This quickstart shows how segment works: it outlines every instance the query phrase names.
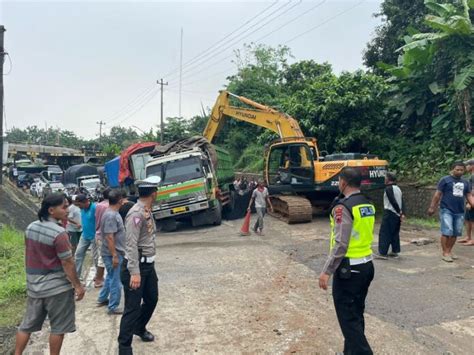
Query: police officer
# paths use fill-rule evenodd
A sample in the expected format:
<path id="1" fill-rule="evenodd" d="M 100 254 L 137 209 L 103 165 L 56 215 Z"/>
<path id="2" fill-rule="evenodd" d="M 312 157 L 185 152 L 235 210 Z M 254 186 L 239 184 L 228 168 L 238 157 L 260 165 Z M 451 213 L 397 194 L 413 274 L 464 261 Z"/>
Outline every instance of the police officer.
<path id="1" fill-rule="evenodd" d="M 121 280 L 124 287 L 125 305 L 120 325 L 120 330 L 118 338 L 119 348 L 119 354 L 133 354 L 131 343 L 134 334 L 138 336 L 145 342 L 154 341 L 154 336 L 146 328 L 158 301 L 158 279 L 155 269 L 155 240 L 156 228 L 154 219 L 151 212 L 151 207 L 156 198 L 159 177 L 150 177 L 142 181 L 137 182 L 139 197 L 138 201 L 129 211 L 125 219 L 126 239 L 126 253 L 121 272 Z"/>
<path id="2" fill-rule="evenodd" d="M 361 178 L 360 172 L 356 168 L 344 167 L 341 172 L 339 178 L 339 190 L 344 197 L 335 201 L 330 218 L 331 224 L 330 251 L 328 259 L 319 278 L 319 285 L 323 290 L 327 289 L 329 279 L 333 274 L 333 298 L 337 316 L 344 339 L 344 355 L 351 354 L 364 355 L 373 353 L 364 333 L 364 317 L 365 301 L 370 284 L 374 276 L 374 268 L 372 260 L 372 252 L 371 248 L 375 218 L 375 208 L 369 200 L 360 192 Z"/>

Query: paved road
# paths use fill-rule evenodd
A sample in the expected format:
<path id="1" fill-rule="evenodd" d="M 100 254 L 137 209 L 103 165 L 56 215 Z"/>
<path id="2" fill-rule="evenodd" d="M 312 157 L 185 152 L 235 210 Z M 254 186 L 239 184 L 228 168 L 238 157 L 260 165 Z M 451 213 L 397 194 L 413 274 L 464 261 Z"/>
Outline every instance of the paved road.
<path id="1" fill-rule="evenodd" d="M 159 255 L 156 267 L 160 278 L 160 302 L 149 328 L 157 337 L 154 343 L 143 343 L 137 338 L 133 341 L 136 354 L 187 353 L 306 353 L 331 354 L 342 349 L 342 338 L 335 316 L 330 292 L 322 292 L 317 286 L 317 279 L 328 250 L 328 228 L 326 219 L 318 219 L 309 224 L 290 226 L 268 216 L 266 235 L 243 237 L 238 236 L 241 221 L 225 222 L 220 227 L 196 229 L 184 228 L 177 232 L 160 235 L 157 241 Z M 376 354 L 443 354 L 449 351 L 455 354 L 472 354 L 474 348 L 473 271 L 474 247 L 456 247 L 460 258 L 456 263 L 448 264 L 440 261 L 437 243 L 421 246 L 409 245 L 409 240 L 420 237 L 436 238 L 437 231 L 406 227 L 403 232 L 403 256 L 398 260 L 376 261 L 376 277 L 368 298 L 366 322 L 368 338 Z M 120 317 L 106 315 L 105 310 L 94 307 L 98 291 L 91 289 L 77 308 L 78 332 L 66 337 L 64 344 L 64 354 L 116 354 L 116 338 Z M 46 344 L 45 333 L 35 337 L 29 353 L 43 353 Z"/>

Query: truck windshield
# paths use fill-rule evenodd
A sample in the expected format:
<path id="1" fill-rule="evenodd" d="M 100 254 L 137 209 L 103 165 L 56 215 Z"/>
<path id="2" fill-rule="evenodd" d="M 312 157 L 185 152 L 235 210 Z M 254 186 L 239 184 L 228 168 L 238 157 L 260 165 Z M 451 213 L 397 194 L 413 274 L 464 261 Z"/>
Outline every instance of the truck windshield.
<path id="1" fill-rule="evenodd" d="M 98 180 L 83 180 L 82 183 L 83 186 L 87 188 L 94 188 L 98 185 L 100 181 Z"/>
<path id="2" fill-rule="evenodd" d="M 147 176 L 151 176 L 153 175 L 160 176 L 162 179 L 161 186 L 179 183 L 203 177 L 204 175 L 200 162 L 199 158 L 195 157 L 190 157 L 180 160 L 167 162 L 163 164 L 160 164 L 148 167 L 147 172 Z"/>

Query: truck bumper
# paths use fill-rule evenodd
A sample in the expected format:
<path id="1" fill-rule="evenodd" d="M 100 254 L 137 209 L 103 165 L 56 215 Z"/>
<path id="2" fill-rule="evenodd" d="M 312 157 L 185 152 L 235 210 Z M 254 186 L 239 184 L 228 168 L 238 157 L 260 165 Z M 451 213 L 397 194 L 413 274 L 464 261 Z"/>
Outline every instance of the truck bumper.
<path id="1" fill-rule="evenodd" d="M 200 211 L 209 209 L 210 206 L 208 200 L 199 202 L 183 206 L 160 210 L 154 210 L 153 213 L 154 218 L 157 220 L 173 217 L 182 217 L 193 214 Z"/>

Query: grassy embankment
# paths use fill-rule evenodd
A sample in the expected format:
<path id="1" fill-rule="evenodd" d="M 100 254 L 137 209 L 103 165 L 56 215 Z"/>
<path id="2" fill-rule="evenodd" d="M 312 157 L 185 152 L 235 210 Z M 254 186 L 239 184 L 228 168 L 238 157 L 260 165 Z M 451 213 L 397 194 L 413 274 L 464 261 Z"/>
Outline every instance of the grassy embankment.
<path id="1" fill-rule="evenodd" d="M 7 226 L 0 227 L 0 310 L 0 327 L 4 327 L 17 325 L 23 315 L 23 311 L 25 306 L 26 290 L 26 282 L 24 258 L 24 239 L 23 234 Z"/>

